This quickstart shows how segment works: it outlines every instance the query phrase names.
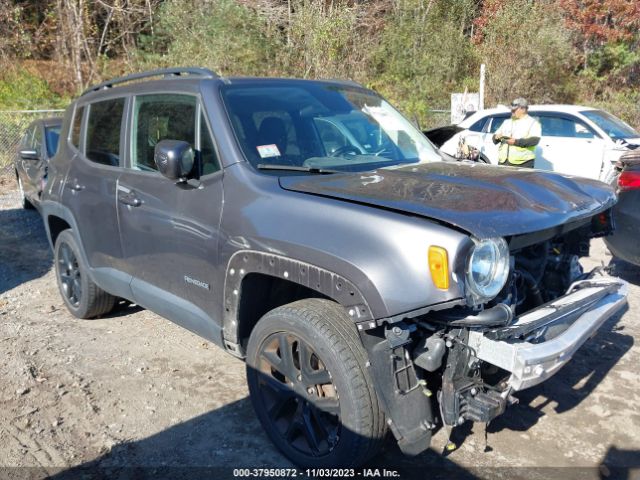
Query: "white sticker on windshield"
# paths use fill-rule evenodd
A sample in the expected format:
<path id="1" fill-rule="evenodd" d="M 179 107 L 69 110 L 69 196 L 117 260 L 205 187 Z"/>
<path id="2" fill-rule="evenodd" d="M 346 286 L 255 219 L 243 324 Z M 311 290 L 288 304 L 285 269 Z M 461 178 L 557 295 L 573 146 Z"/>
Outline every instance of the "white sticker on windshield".
<path id="1" fill-rule="evenodd" d="M 271 144 L 269 145 L 265 145 L 257 146 L 257 149 L 261 158 L 267 158 L 281 156 L 281 154 L 276 144 Z"/>

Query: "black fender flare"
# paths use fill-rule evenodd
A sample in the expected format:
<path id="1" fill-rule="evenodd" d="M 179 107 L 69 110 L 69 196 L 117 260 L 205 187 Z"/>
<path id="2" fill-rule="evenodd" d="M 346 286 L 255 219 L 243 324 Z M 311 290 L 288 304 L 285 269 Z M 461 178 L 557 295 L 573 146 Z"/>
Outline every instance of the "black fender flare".
<path id="1" fill-rule="evenodd" d="M 279 255 L 265 252 L 249 250 L 242 250 L 234 253 L 227 264 L 224 287 L 223 322 L 224 339 L 227 344 L 237 344 L 239 340 L 239 326 L 237 321 L 239 310 L 242 280 L 250 273 L 258 273 L 289 281 L 310 288 L 337 302 L 344 308 L 346 313 L 354 322 L 372 321 L 374 317 L 367 301 L 362 293 L 353 282 L 336 273 L 308 263 Z"/>
<path id="2" fill-rule="evenodd" d="M 86 265 L 90 266 L 79 231 L 78 225 L 70 209 L 56 202 L 49 201 L 45 201 L 41 204 L 42 216 L 44 225 L 48 241 L 53 253 L 55 246 L 50 229 L 49 217 L 57 217 L 63 220 L 69 225 L 73 235 L 81 250 L 80 254 L 81 254 Z M 89 268 L 89 273 L 91 276 L 91 268 Z"/>

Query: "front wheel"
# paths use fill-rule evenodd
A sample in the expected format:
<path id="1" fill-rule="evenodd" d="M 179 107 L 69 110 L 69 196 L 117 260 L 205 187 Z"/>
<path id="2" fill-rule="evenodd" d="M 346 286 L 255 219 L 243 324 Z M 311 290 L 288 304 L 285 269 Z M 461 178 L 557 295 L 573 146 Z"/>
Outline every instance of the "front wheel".
<path id="1" fill-rule="evenodd" d="M 386 431 L 386 424 L 366 366 L 366 355 L 353 324 L 338 305 L 331 301 L 319 299 L 307 299 L 276 308 L 262 317 L 251 334 L 247 354 L 247 378 L 252 404 L 263 427 L 274 444 L 292 461 L 299 466 L 312 468 L 335 467 L 357 467 L 378 452 Z"/>
<path id="2" fill-rule="evenodd" d="M 86 319 L 105 314 L 112 310 L 115 304 L 116 298 L 98 287 L 89 277 L 87 267 L 80 254 L 80 250 L 74 236 L 70 230 L 65 230 L 57 236 L 54 249 L 54 257 L 57 283 L 64 302 L 70 312 L 76 317 Z"/>

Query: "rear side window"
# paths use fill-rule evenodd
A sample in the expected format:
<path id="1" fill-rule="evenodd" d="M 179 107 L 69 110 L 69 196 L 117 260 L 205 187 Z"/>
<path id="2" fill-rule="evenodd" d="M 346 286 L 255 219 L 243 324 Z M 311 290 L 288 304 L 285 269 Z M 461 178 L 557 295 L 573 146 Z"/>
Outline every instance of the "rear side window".
<path id="1" fill-rule="evenodd" d="M 82 121 L 84 109 L 84 105 L 83 107 L 76 108 L 73 121 L 71 135 L 71 143 L 78 149 L 80 145 L 80 138 Z"/>
<path id="2" fill-rule="evenodd" d="M 90 161 L 111 166 L 120 166 L 120 140 L 121 126 L 124 108 L 125 98 L 119 98 L 94 103 L 90 105 L 87 126 L 87 130 L 85 154 Z"/>
<path id="3" fill-rule="evenodd" d="M 196 97 L 190 95 L 174 94 L 139 95 L 135 100 L 132 138 L 132 167 L 141 170 L 153 171 L 157 170 L 154 159 L 155 146 L 160 141 L 165 139 L 178 140 L 188 142 L 195 150 L 196 104 Z"/>

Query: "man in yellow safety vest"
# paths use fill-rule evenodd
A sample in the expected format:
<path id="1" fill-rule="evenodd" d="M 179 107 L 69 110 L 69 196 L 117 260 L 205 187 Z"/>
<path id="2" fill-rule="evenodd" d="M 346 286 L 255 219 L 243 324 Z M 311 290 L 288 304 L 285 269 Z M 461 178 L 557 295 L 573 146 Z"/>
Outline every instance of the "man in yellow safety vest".
<path id="1" fill-rule="evenodd" d="M 539 142 L 541 134 L 541 126 L 539 122 L 528 114 L 528 102 L 523 98 L 516 98 L 511 104 L 511 118 L 505 120 L 492 137 L 495 144 L 500 143 L 499 150 L 499 164 L 502 165 L 529 168 L 533 168 L 535 159 L 535 147 Z"/>

